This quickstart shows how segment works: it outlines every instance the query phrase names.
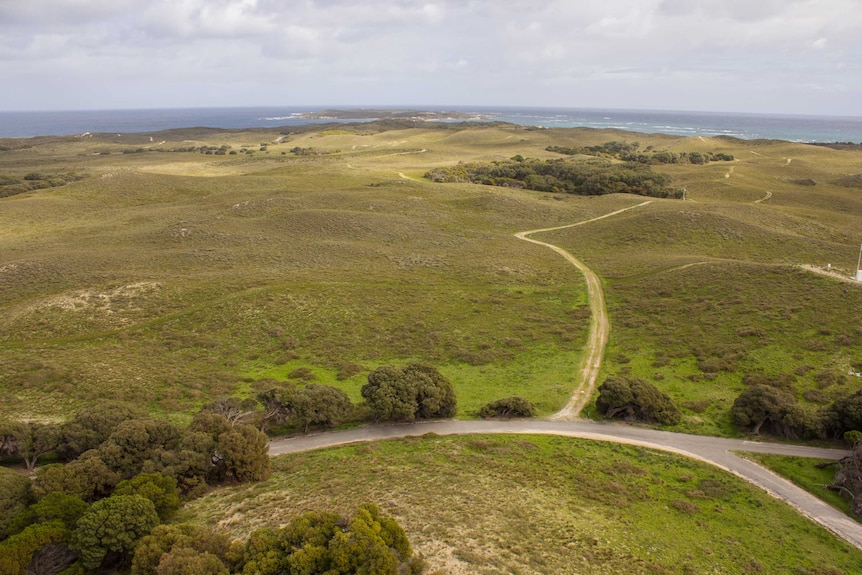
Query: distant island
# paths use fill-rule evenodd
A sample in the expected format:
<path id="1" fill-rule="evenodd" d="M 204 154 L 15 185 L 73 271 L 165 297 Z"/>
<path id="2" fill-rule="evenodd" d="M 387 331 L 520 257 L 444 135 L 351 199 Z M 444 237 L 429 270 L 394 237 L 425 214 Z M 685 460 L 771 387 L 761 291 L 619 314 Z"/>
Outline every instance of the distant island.
<path id="1" fill-rule="evenodd" d="M 404 119 L 430 121 L 445 121 L 486 120 L 490 117 L 485 114 L 468 113 L 455 111 L 392 110 L 370 109 L 359 109 L 337 110 L 332 109 L 300 114 L 297 118 L 309 120 L 371 120 Z"/>

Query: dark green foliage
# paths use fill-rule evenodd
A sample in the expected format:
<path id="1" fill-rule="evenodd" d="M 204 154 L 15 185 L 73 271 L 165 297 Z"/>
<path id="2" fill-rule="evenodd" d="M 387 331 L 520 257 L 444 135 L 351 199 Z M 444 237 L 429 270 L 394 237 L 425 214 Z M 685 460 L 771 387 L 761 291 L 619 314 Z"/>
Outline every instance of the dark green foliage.
<path id="1" fill-rule="evenodd" d="M 771 432 L 789 438 L 796 438 L 811 435 L 816 427 L 811 417 L 797 402 L 794 396 L 787 392 L 771 386 L 757 384 L 750 387 L 737 397 L 731 410 L 734 420 L 739 426 L 748 428 L 752 433 L 759 434 L 762 428 Z"/>
<path id="2" fill-rule="evenodd" d="M 162 452 L 168 452 L 177 448 L 180 440 L 180 431 L 176 426 L 166 420 L 145 418 L 124 421 L 120 423 L 109 437 L 98 449 L 99 455 L 108 467 L 124 478 L 130 478 L 142 471 L 145 462 L 157 459 Z"/>
<path id="3" fill-rule="evenodd" d="M 81 179 L 86 176 L 70 172 L 60 173 L 51 175 L 32 172 L 25 175 L 21 178 L 5 175 L 0 175 L 0 198 L 9 197 L 13 195 L 46 188 L 62 186 Z"/>
<path id="4" fill-rule="evenodd" d="M 72 530 L 79 519 L 89 509 L 90 505 L 78 497 L 55 492 L 49 494 L 22 513 L 11 523 L 10 530 L 17 532 L 23 531 L 29 525 L 54 521 L 60 521 L 67 529 Z"/>
<path id="5" fill-rule="evenodd" d="M 76 413 L 73 419 L 66 423 L 62 429 L 62 440 L 57 452 L 68 461 L 91 449 L 95 449 L 110 436 L 119 424 L 127 420 L 145 418 L 147 413 L 143 410 L 128 403 L 101 400 L 94 402 Z"/>
<path id="6" fill-rule="evenodd" d="M 747 374 L 743 376 L 742 380 L 745 385 L 764 385 L 784 389 L 792 389 L 793 385 L 797 378 L 792 374 L 783 374 L 774 376 L 770 376 L 763 374 Z"/>
<path id="7" fill-rule="evenodd" d="M 376 506 L 367 505 L 359 508 L 353 518 L 348 521 L 333 513 L 308 513 L 293 520 L 290 525 L 280 529 L 263 529 L 253 532 L 246 544 L 241 573 L 248 575 L 278 575 L 282 573 L 300 573 L 304 575 L 338 575 L 342 574 L 391 575 L 409 571 L 413 562 L 411 548 L 403 530 L 393 519 L 382 516 Z"/>
<path id="8" fill-rule="evenodd" d="M 131 571 L 132 575 L 163 575 L 167 573 L 185 573 L 216 574 L 227 573 L 232 561 L 230 556 L 231 544 L 229 537 L 224 534 L 215 532 L 203 526 L 187 524 L 161 525 L 154 528 L 151 533 L 143 538 L 135 550 Z"/>
<path id="9" fill-rule="evenodd" d="M 618 417 L 628 420 L 654 422 L 665 425 L 673 425 L 679 423 L 681 415 L 678 409 L 669 397 L 653 385 L 639 378 L 613 377 L 607 378 L 603 384 L 598 388 L 599 395 L 596 401 L 596 406 L 599 413 L 606 417 L 613 418 Z"/>
<path id="10" fill-rule="evenodd" d="M 61 442 L 60 428 L 56 425 L 33 422 L 1 421 L 0 426 L 0 455 L 7 455 L 19 457 L 24 461 L 28 472 L 32 472 L 41 456 L 54 451 Z"/>
<path id="11" fill-rule="evenodd" d="M 26 509 L 31 500 L 30 489 L 30 480 L 24 476 L 4 468 L 0 468 L 0 540 L 8 536 L 7 528 L 12 520 Z"/>
<path id="12" fill-rule="evenodd" d="M 171 518 L 180 507 L 180 494 L 175 478 L 157 473 L 142 473 L 129 480 L 125 480 L 118 483 L 114 491 L 114 495 L 140 495 L 152 501 L 160 520 L 164 521 Z"/>
<path id="13" fill-rule="evenodd" d="M 240 482 L 251 481 L 260 481 L 266 479 L 271 474 L 270 460 L 268 454 L 268 437 L 250 425 L 240 424 L 230 430 L 219 435 L 216 448 L 216 452 L 213 456 L 221 478 L 233 479 Z"/>
<path id="14" fill-rule="evenodd" d="M 853 430 L 862 431 L 862 391 L 855 392 L 855 394 L 835 400 L 830 406 L 826 408 L 823 414 L 823 424 L 825 431 L 835 438 L 841 437 L 845 433 Z"/>
<path id="15" fill-rule="evenodd" d="M 303 426 L 306 433 L 310 425 L 321 425 L 328 426 L 348 418 L 353 410 L 353 406 L 348 395 L 341 390 L 330 386 L 311 384 L 295 391 L 291 400 L 291 411 L 298 424 Z"/>
<path id="16" fill-rule="evenodd" d="M 559 160 L 544 161 L 530 159 L 522 161 L 501 161 L 490 163 L 478 163 L 462 164 L 449 168 L 436 168 L 426 173 L 425 177 L 435 182 L 464 182 L 529 189 L 540 191 L 581 195 L 600 195 L 612 193 L 626 193 L 665 198 L 671 197 L 676 198 L 682 197 L 682 191 L 669 188 L 670 177 L 652 172 L 648 166 L 635 163 L 613 163 L 602 160 L 593 160 L 585 162 L 575 162 Z"/>
<path id="17" fill-rule="evenodd" d="M 4 575 L 29 575 L 38 572 L 31 568 L 31 563 L 53 559 L 61 568 L 52 572 L 56 573 L 70 565 L 75 557 L 65 545 L 68 538 L 68 532 L 62 521 L 56 520 L 50 522 L 35 524 L 28 527 L 21 532 L 8 538 L 0 544 L 0 572 Z"/>
<path id="18" fill-rule="evenodd" d="M 120 475 L 110 469 L 100 457 L 98 451 L 90 450 L 71 463 L 64 465 L 49 465 L 42 468 L 38 471 L 33 486 L 33 491 L 37 498 L 41 498 L 52 492 L 57 492 L 78 497 L 86 501 L 91 502 L 109 495 L 115 486 L 121 479 Z"/>
<path id="19" fill-rule="evenodd" d="M 260 417 L 260 425 L 261 431 L 265 430 L 269 427 L 284 424 L 292 416 L 291 405 L 293 395 L 296 391 L 295 386 L 288 382 L 281 382 L 280 387 L 274 387 L 258 394 L 257 399 L 264 409 Z"/>
<path id="20" fill-rule="evenodd" d="M 101 566 L 121 566 L 129 563 L 135 548 L 139 541 L 159 524 L 158 514 L 152 502 L 147 498 L 137 495 L 117 495 L 97 501 L 80 519 L 71 537 L 70 547 L 80 554 L 80 563 L 86 569 L 95 569 Z"/>
<path id="21" fill-rule="evenodd" d="M 396 420 L 411 421 L 415 419 L 439 418 L 452 417 L 456 411 L 456 400 L 451 383 L 435 367 L 419 363 L 413 363 L 401 368 L 390 366 L 381 366 L 369 374 L 367 383 L 361 389 L 362 396 L 374 413 L 376 420 Z"/>
<path id="22" fill-rule="evenodd" d="M 735 156 L 725 153 L 676 152 L 651 150 L 648 148 L 640 152 L 638 142 L 630 143 L 612 141 L 598 146 L 587 146 L 574 148 L 561 146 L 548 146 L 545 150 L 566 155 L 584 155 L 614 158 L 629 162 L 636 162 L 642 164 L 703 164 L 713 161 L 733 161 Z"/>
<path id="23" fill-rule="evenodd" d="M 477 411 L 477 415 L 482 418 L 503 417 L 533 417 L 536 412 L 535 405 L 530 401 L 522 397 L 514 396 L 497 400 L 485 405 Z"/>

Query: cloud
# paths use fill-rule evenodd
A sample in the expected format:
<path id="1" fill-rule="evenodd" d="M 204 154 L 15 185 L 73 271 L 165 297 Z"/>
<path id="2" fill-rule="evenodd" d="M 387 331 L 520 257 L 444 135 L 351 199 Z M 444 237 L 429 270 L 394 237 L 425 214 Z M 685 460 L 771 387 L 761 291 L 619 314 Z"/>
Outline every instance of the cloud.
<path id="1" fill-rule="evenodd" d="M 445 103 L 600 106 L 612 102 L 627 107 L 687 108 L 724 106 L 743 109 L 754 101 L 743 94 L 752 86 L 808 107 L 821 86 L 842 86 L 848 101 L 862 93 L 862 3 L 854 0 L 539 0 L 219 0 L 0 0 L 0 73 L 17 87 L 16 92 L 0 94 L 0 110 L 32 105 L 33 95 L 49 82 L 62 82 L 67 98 L 77 94 L 100 107 L 96 86 L 132 107 L 150 104 L 181 105 L 202 101 L 220 105 L 277 103 L 289 101 L 313 104 L 323 93 L 334 101 L 371 105 L 404 98 Z"/>

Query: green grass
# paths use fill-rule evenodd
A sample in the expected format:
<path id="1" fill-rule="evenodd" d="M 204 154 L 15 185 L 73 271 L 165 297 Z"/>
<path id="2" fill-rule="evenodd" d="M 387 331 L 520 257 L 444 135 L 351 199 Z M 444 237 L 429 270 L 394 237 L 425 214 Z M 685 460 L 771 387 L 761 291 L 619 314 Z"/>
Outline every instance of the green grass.
<path id="1" fill-rule="evenodd" d="M 214 395 L 249 392 L 249 378 L 284 377 L 297 366 L 312 369 L 320 381 L 340 386 L 356 400 L 365 373 L 384 363 L 430 362 L 454 381 L 463 417 L 485 403 L 505 395 L 527 395 L 547 415 L 565 403 L 586 334 L 588 308 L 581 274 L 550 250 L 514 239 L 514 232 L 578 222 L 638 203 L 642 199 L 626 196 L 578 197 L 465 184 L 435 185 L 420 179 L 429 168 L 512 157 L 556 158 L 547 145 L 577 146 L 629 139 L 657 149 L 730 152 L 738 159 L 730 164 L 655 167 L 688 189 L 688 201 L 659 201 L 608 219 L 536 237 L 568 248 L 604 278 L 613 329 L 604 374 L 626 372 L 652 379 L 686 409 L 682 430 L 726 435 L 735 433 L 727 413 L 746 372 L 800 372 L 793 391 L 811 407 L 860 388 L 859 378 L 816 379 L 822 372 L 844 373 L 861 358 L 862 326 L 847 310 L 862 307 L 862 289 L 791 268 L 803 262 L 848 270 L 855 262 L 862 207 L 857 192 L 834 183 L 859 165 L 860 153 L 793 144 L 691 139 L 582 130 L 533 130 L 517 127 L 381 130 L 370 126 L 298 131 L 276 144 L 276 132 L 175 131 L 154 136 L 157 149 L 206 145 L 255 150 L 268 141 L 268 151 L 226 157 L 176 152 L 121 154 L 150 144 L 148 135 L 38 139 L 33 147 L 0 153 L 0 174 L 19 178 L 30 172 L 87 174 L 85 180 L 0 200 L 0 397 L 23 417 L 58 417 L 96 397 L 126 398 L 162 413 L 186 414 Z M 699 359 L 732 360 L 733 370 L 704 375 Z M 280 154 L 296 146 L 340 153 L 305 157 Z M 359 364 L 365 371 L 342 381 L 336 376 L 344 364 Z M 774 193 L 768 202 L 753 204 L 767 189 Z M 815 187 L 793 183 L 813 178 Z"/>
<path id="2" fill-rule="evenodd" d="M 851 515 L 849 501 L 836 492 L 825 488 L 826 485 L 832 485 L 836 469 L 834 465 L 818 469 L 816 465 L 822 463 L 833 463 L 826 460 L 820 460 L 809 458 L 749 453 L 745 452 L 744 456 L 764 466 L 809 492 L 830 505 L 840 510 L 859 522 L 859 518 Z"/>
<path id="3" fill-rule="evenodd" d="M 636 447 L 544 436 L 427 437 L 356 445 L 274 458 L 275 475 L 264 483 L 219 489 L 185 506 L 181 518 L 222 527 L 238 538 L 261 526 L 277 526 L 312 508 L 346 512 L 362 502 L 375 502 L 402 524 L 415 548 L 427 558 L 432 568 L 445 572 L 549 574 L 560 573 L 826 573 L 856 573 L 862 569 L 862 554 L 790 508 L 736 477 L 692 460 Z"/>

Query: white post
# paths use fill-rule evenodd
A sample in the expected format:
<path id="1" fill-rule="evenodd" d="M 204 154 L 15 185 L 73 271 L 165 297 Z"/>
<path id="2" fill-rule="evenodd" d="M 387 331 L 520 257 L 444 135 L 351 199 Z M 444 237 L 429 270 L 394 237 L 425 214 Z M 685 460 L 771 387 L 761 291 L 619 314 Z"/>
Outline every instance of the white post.
<path id="1" fill-rule="evenodd" d="M 860 245 L 860 253 L 859 258 L 857 264 L 857 269 L 855 277 L 856 281 L 862 282 L 862 245 Z"/>

